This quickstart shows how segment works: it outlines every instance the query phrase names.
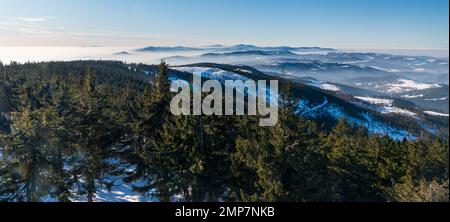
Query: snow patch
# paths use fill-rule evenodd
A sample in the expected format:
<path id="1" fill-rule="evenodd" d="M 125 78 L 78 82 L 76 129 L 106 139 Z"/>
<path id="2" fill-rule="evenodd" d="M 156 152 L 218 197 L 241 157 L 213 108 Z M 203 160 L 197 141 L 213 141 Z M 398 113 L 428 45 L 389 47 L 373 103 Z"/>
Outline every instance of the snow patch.
<path id="1" fill-rule="evenodd" d="M 449 117 L 449 114 L 442 113 L 431 111 L 424 111 L 424 113 L 430 115 L 434 116 L 438 116 Z"/>
<path id="2" fill-rule="evenodd" d="M 316 80 L 309 80 L 306 84 L 319 88 L 330 91 L 339 91 L 340 89 L 340 88 L 334 85 L 328 83 L 324 83 L 320 81 Z"/>
<path id="3" fill-rule="evenodd" d="M 95 193 L 95 202 L 156 202 L 159 200 L 151 196 L 147 197 L 142 195 L 134 191 L 131 184 L 124 183 L 123 179 L 118 179 L 114 181 L 114 184 L 109 191 L 106 187 L 102 187 Z"/>
<path id="4" fill-rule="evenodd" d="M 371 97 L 361 97 L 357 96 L 354 98 L 356 98 L 363 101 L 373 104 L 378 105 L 383 105 L 392 106 L 393 100 L 389 99 L 383 99 Z"/>
<path id="5" fill-rule="evenodd" d="M 172 69 L 174 69 L 179 71 L 191 73 L 198 76 L 201 76 L 205 78 L 216 80 L 240 80 L 244 81 L 248 80 L 248 78 L 233 72 L 224 71 L 224 70 L 216 68 L 195 67 L 176 67 Z"/>
<path id="6" fill-rule="evenodd" d="M 237 68 L 239 69 L 235 69 L 235 71 L 247 73 L 250 73 L 251 75 L 252 72 L 248 70 Z"/>
<path id="7" fill-rule="evenodd" d="M 418 98 L 421 98 L 425 95 L 421 94 L 419 95 L 404 95 L 400 97 L 410 99 Z"/>
<path id="8" fill-rule="evenodd" d="M 390 113 L 394 113 L 409 116 L 413 116 L 417 115 L 415 113 L 408 110 L 399 108 L 392 106 L 385 106 L 381 112 L 381 113 L 385 114 Z"/>
<path id="9" fill-rule="evenodd" d="M 401 71 L 397 69 L 388 69 L 376 66 L 368 66 L 371 68 L 382 71 L 394 73 L 399 72 Z"/>
<path id="10" fill-rule="evenodd" d="M 334 85 L 328 84 L 321 84 L 320 87 L 321 88 L 325 90 L 332 91 L 339 91 L 340 89 L 340 88 Z"/>
<path id="11" fill-rule="evenodd" d="M 422 68 L 416 68 L 415 67 L 414 72 L 422 72 L 426 71 L 426 69 Z"/>
<path id="12" fill-rule="evenodd" d="M 441 98 L 437 98 L 427 99 L 423 99 L 426 101 L 442 101 L 447 100 L 447 97 L 443 97 Z"/>
<path id="13" fill-rule="evenodd" d="M 363 101 L 370 103 L 371 104 L 378 105 L 381 107 L 377 111 L 383 114 L 395 113 L 397 114 L 411 116 L 413 116 L 417 115 L 415 113 L 405 109 L 403 109 L 393 106 L 393 100 L 389 99 L 383 99 L 371 97 L 354 97 L 356 98 Z"/>
<path id="14" fill-rule="evenodd" d="M 423 90 L 433 88 L 438 88 L 442 87 L 438 84 L 432 84 L 422 83 L 416 82 L 412 80 L 403 79 L 399 79 L 401 80 L 397 80 L 401 83 L 388 84 L 388 88 L 387 91 L 391 93 L 395 93 L 411 91 L 416 90 Z"/>
<path id="15" fill-rule="evenodd" d="M 370 60 L 358 60 L 354 61 L 348 61 L 341 63 L 344 64 L 350 64 L 365 63 L 370 62 Z"/>
<path id="16" fill-rule="evenodd" d="M 301 100 L 299 101 L 298 105 L 298 109 L 297 113 L 302 116 L 317 117 L 317 112 L 328 104 L 328 100 L 325 96 L 322 104 L 311 107 L 309 105 L 309 101 Z"/>

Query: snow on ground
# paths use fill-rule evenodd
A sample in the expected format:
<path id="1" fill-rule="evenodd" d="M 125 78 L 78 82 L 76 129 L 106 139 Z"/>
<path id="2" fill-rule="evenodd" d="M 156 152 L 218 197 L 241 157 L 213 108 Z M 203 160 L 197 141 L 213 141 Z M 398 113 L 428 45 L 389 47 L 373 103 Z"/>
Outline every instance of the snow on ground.
<path id="1" fill-rule="evenodd" d="M 449 116 L 449 114 L 442 113 L 431 111 L 425 111 L 423 112 L 429 115 L 436 116 L 450 117 Z"/>
<path id="2" fill-rule="evenodd" d="M 111 184 L 112 186 L 108 188 L 106 185 L 101 185 L 100 181 L 96 181 L 96 191 L 94 197 L 94 202 L 158 202 L 159 200 L 151 195 L 143 195 L 133 190 L 133 186 L 142 186 L 146 184 L 140 180 L 129 183 L 125 183 L 124 179 L 127 174 L 136 170 L 136 166 L 128 164 L 122 162 L 118 159 L 108 159 L 109 163 L 114 165 L 125 172 L 121 175 L 117 176 L 106 174 L 102 180 L 104 182 Z M 87 202 L 87 195 L 79 195 L 81 188 L 75 183 L 70 190 L 72 195 L 73 196 L 69 199 L 74 202 Z M 80 182 L 84 182 L 84 178 L 82 177 L 77 178 Z M 150 194 L 154 193 L 154 191 L 149 191 Z M 50 202 L 51 198 L 47 197 Z"/>
<path id="3" fill-rule="evenodd" d="M 59 202 L 58 198 L 54 197 L 53 197 L 50 195 L 46 195 L 40 198 L 41 203 L 42 202 L 47 203 L 52 203 Z"/>
<path id="4" fill-rule="evenodd" d="M 132 184 L 125 183 L 122 178 L 115 178 L 113 186 L 109 189 L 105 186 L 101 186 L 97 187 L 97 190 L 94 197 L 94 202 L 156 202 L 160 201 L 156 198 L 151 196 L 144 196 L 139 193 L 135 192 L 132 187 Z M 87 198 L 85 194 L 81 196 L 76 194 L 76 192 L 73 192 L 74 197 L 70 200 L 76 202 L 87 202 Z M 50 201 L 55 202 L 58 200 L 52 199 L 47 197 L 46 202 Z"/>
<path id="5" fill-rule="evenodd" d="M 237 71 L 247 73 L 253 73 L 251 71 L 243 69 L 237 68 L 239 69 L 235 69 L 235 71 Z"/>
<path id="6" fill-rule="evenodd" d="M 354 61 L 350 61 L 342 62 L 342 64 L 354 64 L 363 63 L 367 63 L 371 61 L 369 60 L 356 60 Z"/>
<path id="7" fill-rule="evenodd" d="M 325 89 L 323 90 L 334 91 L 339 91 L 340 89 L 340 88 L 334 85 L 328 84 L 323 84 L 319 86 L 321 87 L 319 88 Z"/>
<path id="8" fill-rule="evenodd" d="M 364 126 L 372 133 L 375 134 L 387 135 L 396 140 L 401 140 L 404 138 L 411 139 L 411 140 L 416 138 L 404 130 L 397 129 L 371 119 L 368 119 L 370 116 L 365 119 L 359 119 L 346 115 L 340 108 L 330 105 L 328 99 L 324 97 L 323 103 L 314 105 L 304 100 L 299 101 L 299 115 L 310 117 L 317 117 L 326 114 L 338 119 L 343 118 L 347 118 L 349 122 Z M 196 75 L 201 75 L 205 77 L 211 77 L 214 79 L 220 78 L 231 79 L 236 78 L 236 76 L 243 77 L 234 73 L 227 72 L 219 69 L 194 67 L 182 67 L 177 69 L 181 71 L 190 72 Z M 358 97 L 360 99 L 373 104 L 382 105 L 381 113 L 396 113 L 413 116 L 415 114 L 407 110 L 405 110 L 392 106 L 393 100 L 368 97 Z M 331 91 L 339 90 L 336 86 L 318 81 L 311 81 L 306 84 Z"/>
<path id="9" fill-rule="evenodd" d="M 367 102 L 371 104 L 377 105 L 381 108 L 380 109 L 376 111 L 378 111 L 383 114 L 394 113 L 402 115 L 412 116 L 416 116 L 416 114 L 415 113 L 405 109 L 398 108 L 394 106 L 393 105 L 393 100 L 389 99 L 383 99 L 371 97 L 354 97 L 356 98 L 363 101 Z"/>
<path id="10" fill-rule="evenodd" d="M 370 115 L 366 113 L 362 114 L 363 119 L 354 117 L 348 115 L 343 111 L 341 107 L 336 106 L 329 103 L 326 97 L 324 97 L 324 102 L 318 105 L 312 105 L 307 101 L 303 100 L 299 101 L 299 115 L 306 117 L 311 117 L 315 118 L 321 115 L 327 115 L 332 117 L 337 120 L 344 118 L 350 123 L 360 126 L 364 126 L 368 129 L 369 133 L 379 135 L 386 135 L 395 140 L 403 140 L 405 137 L 409 140 L 415 140 L 416 137 L 404 130 L 398 129 L 374 120 Z"/>
<path id="11" fill-rule="evenodd" d="M 426 69 L 422 68 L 416 68 L 415 67 L 414 72 L 422 72 L 426 71 Z"/>
<path id="12" fill-rule="evenodd" d="M 157 202 L 158 199 L 150 196 L 148 197 L 143 196 L 137 192 L 133 191 L 131 184 L 127 184 L 121 179 L 117 179 L 114 183 L 113 187 L 109 190 L 105 187 L 100 187 L 100 189 L 96 192 L 95 197 L 95 202 Z"/>
<path id="13" fill-rule="evenodd" d="M 384 114 L 387 113 L 394 113 L 409 116 L 416 116 L 416 114 L 415 113 L 408 110 L 395 107 L 391 106 L 387 106 L 382 108 L 384 109 L 380 112 Z"/>
<path id="14" fill-rule="evenodd" d="M 105 185 L 98 185 L 100 181 L 96 181 L 97 186 L 93 201 L 96 202 L 159 202 L 158 198 L 152 196 L 151 194 L 155 193 L 155 191 L 149 191 L 150 195 L 142 195 L 138 193 L 133 190 L 133 185 L 138 186 L 145 185 L 142 181 L 138 181 L 131 183 L 124 183 L 124 176 L 114 176 L 108 175 L 101 181 L 107 182 L 111 182 L 112 186 L 108 189 Z M 75 202 L 87 202 L 87 198 L 86 194 L 79 194 L 79 188 L 77 184 L 74 184 L 70 191 L 71 193 L 70 201 Z M 59 202 L 58 198 L 54 196 L 50 195 L 46 195 L 40 198 L 42 202 Z M 121 164 L 121 167 L 125 167 L 128 172 L 134 170 L 136 168 L 128 165 Z M 79 181 L 83 183 L 84 179 L 80 177 Z M 174 201 L 177 199 L 175 197 Z"/>
<path id="15" fill-rule="evenodd" d="M 176 67 L 175 70 L 191 73 L 194 75 L 209 79 L 221 81 L 223 84 L 225 80 L 233 80 L 233 88 L 240 93 L 247 95 L 259 96 L 254 94 L 255 92 L 251 92 L 246 89 L 243 93 L 241 88 L 238 89 L 235 81 L 238 80 L 245 82 L 250 79 L 246 77 L 236 73 L 227 71 L 217 68 L 193 67 Z M 279 96 L 278 93 L 270 89 L 269 85 L 266 89 L 266 103 L 273 103 L 278 100 Z M 251 73 L 250 71 L 239 69 L 239 71 L 244 72 Z M 256 83 L 256 89 L 258 94 L 258 83 Z M 176 80 L 175 78 L 170 78 L 171 81 Z M 268 82 L 265 83 L 269 84 Z"/>
<path id="16" fill-rule="evenodd" d="M 447 100 L 447 97 L 443 97 L 441 98 L 437 98 L 427 99 L 423 99 L 426 101 L 442 101 Z"/>
<path id="17" fill-rule="evenodd" d="M 379 105 L 384 105 L 391 106 L 393 102 L 393 100 L 389 99 L 383 99 L 371 97 L 362 97 L 356 96 L 354 97 L 358 99 L 372 104 Z"/>
<path id="18" fill-rule="evenodd" d="M 359 126 L 364 126 L 368 130 L 370 134 L 377 135 L 386 135 L 395 140 L 401 141 L 405 138 L 409 140 L 415 140 L 416 137 L 404 130 L 399 129 L 395 128 L 374 120 L 368 113 L 363 113 L 362 115 L 364 119 L 361 119 L 349 116 L 344 113 L 341 108 L 333 106 L 327 107 L 327 112 L 337 119 L 346 118 L 349 123 L 355 124 Z"/>
<path id="19" fill-rule="evenodd" d="M 196 67 L 176 67 L 172 69 L 174 69 L 180 71 L 192 73 L 195 75 L 200 76 L 211 79 L 218 80 L 240 80 L 244 81 L 248 80 L 248 78 L 233 72 L 224 71 L 224 70 L 216 68 Z"/>
<path id="20" fill-rule="evenodd" d="M 325 90 L 332 91 L 339 91 L 340 89 L 340 88 L 334 85 L 327 83 L 322 82 L 318 80 L 310 80 L 305 83 L 306 84 L 315 87 Z"/>
<path id="21" fill-rule="evenodd" d="M 128 184 L 123 181 L 123 179 L 116 179 L 113 185 L 110 190 L 104 186 L 97 187 L 97 191 L 94 197 L 94 202 L 156 202 L 160 201 L 156 198 L 151 196 L 144 196 L 134 191 L 131 184 Z M 72 190 L 73 197 L 70 198 L 71 201 L 76 202 L 87 202 L 87 198 L 86 195 L 77 195 L 76 191 Z M 41 202 L 59 202 L 58 198 L 54 197 L 50 195 L 46 195 L 41 198 Z"/>
<path id="22" fill-rule="evenodd" d="M 300 100 L 298 104 L 298 114 L 302 116 L 317 117 L 318 113 L 319 115 L 318 111 L 327 105 L 328 105 L 328 100 L 325 96 L 324 99 L 323 103 L 315 106 L 310 106 L 309 101 L 304 100 Z"/>
<path id="23" fill-rule="evenodd" d="M 382 71 L 394 73 L 399 72 L 401 71 L 397 69 L 388 69 L 376 66 L 368 66 L 371 68 Z"/>
<path id="24" fill-rule="evenodd" d="M 398 83 L 388 84 L 388 88 L 387 91 L 391 93 L 398 93 L 411 91 L 416 90 L 423 90 L 433 88 L 438 88 L 442 87 L 438 84 L 432 84 L 422 83 L 416 82 L 412 80 L 402 79 L 399 80 L 400 83 Z"/>
<path id="25" fill-rule="evenodd" d="M 353 118 L 349 121 L 354 121 L 356 124 L 365 126 L 369 131 L 370 133 L 380 135 L 386 135 L 395 140 L 399 141 L 404 139 L 405 138 L 409 140 L 416 140 L 417 138 L 410 133 L 404 130 L 398 129 L 376 121 L 369 115 L 371 114 L 364 113 L 363 115 L 365 119 L 362 122 L 358 119 Z"/>
<path id="26" fill-rule="evenodd" d="M 420 95 L 404 95 L 400 97 L 410 99 L 418 98 L 421 98 L 425 95 L 421 94 L 418 94 Z"/>

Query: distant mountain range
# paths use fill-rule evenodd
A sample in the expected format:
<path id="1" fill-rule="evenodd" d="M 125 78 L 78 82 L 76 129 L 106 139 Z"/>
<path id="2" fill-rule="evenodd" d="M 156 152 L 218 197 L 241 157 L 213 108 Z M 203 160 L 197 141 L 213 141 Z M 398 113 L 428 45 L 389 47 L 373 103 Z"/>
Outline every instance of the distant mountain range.
<path id="1" fill-rule="evenodd" d="M 264 56 L 298 56 L 298 54 L 296 54 L 288 50 L 253 50 L 237 51 L 221 53 L 208 53 L 201 55 L 205 57 L 210 56 L 243 56 L 248 55 L 252 56 L 254 55 L 259 56 L 257 55 Z"/>
<path id="2" fill-rule="evenodd" d="M 198 48 L 186 47 L 182 46 L 168 47 L 152 46 L 148 46 L 140 49 L 138 49 L 135 51 L 142 52 L 172 52 L 191 51 L 200 51 L 205 50 L 207 49 Z"/>
<path id="3" fill-rule="evenodd" d="M 167 47 L 153 46 L 115 53 L 123 58 L 135 54 L 145 55 L 145 53 L 165 53 L 170 55 L 164 59 L 170 64 L 177 65 L 210 63 L 215 64 L 225 64 L 237 66 L 249 66 L 273 77 L 281 77 L 336 93 L 364 98 L 381 99 L 387 99 L 397 101 L 403 101 L 402 104 L 411 103 L 419 109 L 447 114 L 449 110 L 449 95 L 448 91 L 449 79 L 449 71 L 448 58 L 438 58 L 426 56 L 393 55 L 384 53 L 346 52 L 330 48 L 312 47 L 293 47 L 287 46 L 265 47 L 243 44 L 230 46 L 218 45 L 211 45 L 200 47 L 187 47 L 183 46 Z"/>
<path id="4" fill-rule="evenodd" d="M 138 49 L 135 51 L 142 52 L 173 52 L 194 51 L 208 51 L 225 52 L 248 51 L 307 51 L 327 51 L 331 52 L 336 50 L 330 48 L 312 47 L 291 47 L 287 46 L 269 47 L 263 47 L 252 45 L 241 44 L 237 45 L 230 46 L 216 45 L 211 45 L 203 47 L 188 47 L 180 46 L 170 47 L 150 46 Z"/>

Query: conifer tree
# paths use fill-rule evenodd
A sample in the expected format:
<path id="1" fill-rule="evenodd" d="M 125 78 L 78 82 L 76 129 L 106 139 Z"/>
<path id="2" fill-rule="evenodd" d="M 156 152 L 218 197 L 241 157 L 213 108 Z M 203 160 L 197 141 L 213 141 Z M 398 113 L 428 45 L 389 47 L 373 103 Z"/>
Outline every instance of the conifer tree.
<path id="1" fill-rule="evenodd" d="M 135 188 L 139 192 L 145 194 L 152 190 L 155 186 L 159 188 L 159 193 L 158 198 L 162 201 L 170 201 L 171 195 L 170 185 L 172 174 L 169 164 L 164 162 L 166 153 L 170 153 L 171 144 L 165 144 L 161 141 L 163 140 L 164 127 L 171 124 L 166 122 L 171 118 L 169 107 L 171 98 L 170 91 L 170 86 L 168 68 L 167 64 L 162 60 L 159 68 L 159 72 L 156 77 L 151 89 L 145 87 L 142 102 L 142 110 L 143 116 L 141 113 L 142 120 L 137 123 L 138 142 L 138 146 L 135 146 L 135 151 L 139 159 L 134 161 L 137 166 L 136 172 L 128 176 L 127 182 L 140 179 L 146 181 L 146 184 Z M 160 169 L 159 171 L 154 171 L 155 168 Z"/>
<path id="2" fill-rule="evenodd" d="M 21 112 L 16 113 L 13 117 L 15 120 L 11 126 L 11 133 L 6 136 L 2 136 L 2 144 L 4 147 L 2 155 L 4 163 L 8 164 L 5 174 L 8 179 L 5 180 L 4 189 L 12 191 L 11 193 L 7 194 L 7 199 L 17 201 L 23 201 L 34 202 L 41 201 L 42 197 L 50 193 L 50 185 L 45 175 L 50 174 L 51 169 L 47 160 L 47 156 L 49 153 L 47 141 L 45 123 L 42 114 L 38 111 L 32 111 L 25 107 Z M 13 192 L 10 187 L 17 187 Z"/>
<path id="3" fill-rule="evenodd" d="M 84 76 L 78 97 L 78 104 L 76 117 L 74 119 L 76 126 L 74 134 L 77 140 L 75 147 L 78 152 L 78 161 L 75 172 L 75 182 L 81 186 L 81 193 L 86 193 L 87 201 L 90 202 L 94 201 L 94 196 L 98 186 L 108 182 L 103 180 L 106 173 L 114 173 L 115 167 L 115 163 L 110 160 L 113 156 L 113 152 L 112 148 L 115 144 L 115 121 L 108 115 L 106 110 L 107 105 L 105 104 L 106 100 L 102 97 L 95 84 L 95 77 L 92 69 L 88 69 Z M 77 174 L 79 174 L 83 177 L 79 179 Z"/>

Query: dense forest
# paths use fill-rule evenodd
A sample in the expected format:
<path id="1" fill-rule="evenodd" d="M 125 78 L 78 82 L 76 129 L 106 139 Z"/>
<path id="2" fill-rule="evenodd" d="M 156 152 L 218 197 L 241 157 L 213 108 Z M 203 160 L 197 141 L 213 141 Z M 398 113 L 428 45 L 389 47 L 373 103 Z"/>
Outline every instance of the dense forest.
<path id="1" fill-rule="evenodd" d="M 62 202 L 74 200 L 83 195 L 86 201 L 94 201 L 98 186 L 112 186 L 111 176 L 120 176 L 142 195 L 151 195 L 161 201 L 308 201 L 346 202 L 353 201 L 449 201 L 449 145 L 447 140 L 430 136 L 413 141 L 396 141 L 386 136 L 370 135 L 366 129 L 349 124 L 345 119 L 339 120 L 331 130 L 323 130 L 313 121 L 297 116 L 296 101 L 291 95 L 289 85 L 281 89 L 282 102 L 278 124 L 274 127 L 259 127 L 258 116 L 175 116 L 170 113 L 169 106 L 171 99 L 169 73 L 173 73 L 163 61 L 159 66 L 147 66 L 145 70 L 141 69 L 143 65 L 109 61 L 74 61 L 0 65 L 0 201 L 36 202 L 50 196 Z"/>

